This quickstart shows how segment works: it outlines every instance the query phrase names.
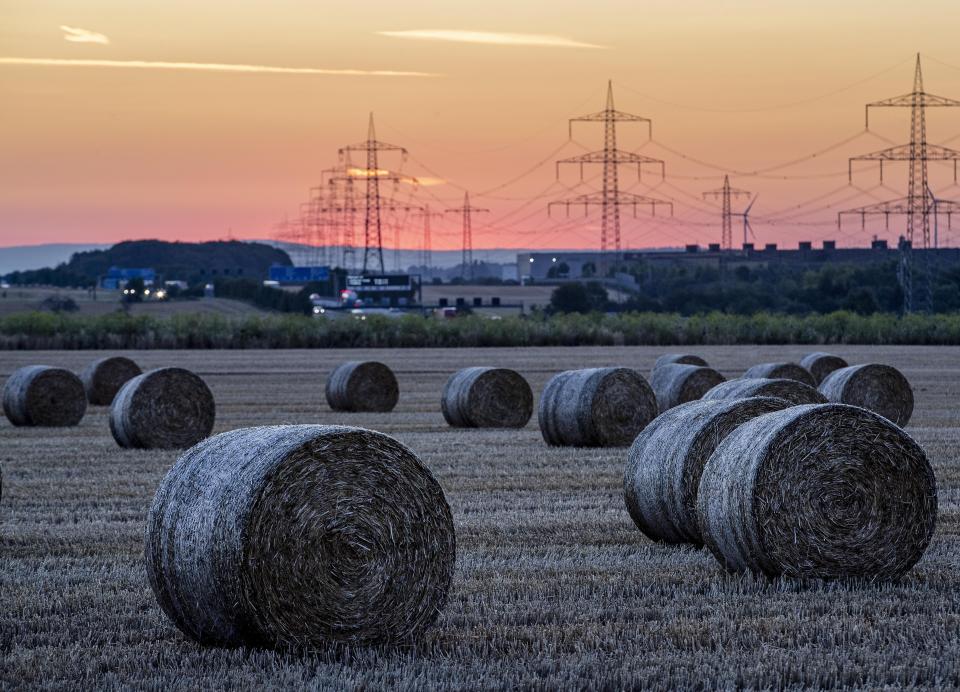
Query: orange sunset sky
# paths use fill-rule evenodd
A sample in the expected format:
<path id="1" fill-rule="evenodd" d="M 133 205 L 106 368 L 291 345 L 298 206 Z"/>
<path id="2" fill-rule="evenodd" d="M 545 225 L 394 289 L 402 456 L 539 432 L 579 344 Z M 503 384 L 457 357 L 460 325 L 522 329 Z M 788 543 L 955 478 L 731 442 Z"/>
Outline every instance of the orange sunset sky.
<path id="1" fill-rule="evenodd" d="M 881 187 L 875 166 L 859 163 L 850 186 L 846 158 L 908 141 L 909 110 L 882 109 L 871 114 L 871 133 L 864 132 L 863 104 L 911 91 L 915 53 L 922 53 L 926 91 L 960 99 L 960 44 L 955 40 L 958 10 L 954 0 L 776 2 L 737 0 L 398 2 L 297 2 L 4 0 L 0 10 L 0 246 L 56 242 L 112 242 L 135 237 L 185 240 L 270 237 L 284 213 L 293 217 L 324 169 L 337 164 L 337 148 L 365 139 L 368 112 L 375 112 L 378 138 L 410 149 L 403 173 L 433 179 L 415 191 L 407 185 L 394 194 L 436 210 L 461 203 L 466 188 L 474 204 L 491 210 L 474 221 L 474 247 L 593 248 L 599 244 L 599 215 L 548 218 L 547 202 L 596 189 L 600 170 L 588 170 L 584 185 L 572 166 L 557 179 L 553 160 L 601 147 L 602 127 L 577 124 L 568 143 L 566 118 L 601 110 L 608 78 L 613 80 L 617 108 L 653 119 L 653 142 L 640 125 L 623 125 L 618 131 L 621 147 L 666 160 L 666 180 L 650 167 L 640 185 L 629 168 L 621 170 L 622 185 L 631 192 L 675 200 L 674 219 L 624 216 L 623 246 L 650 247 L 719 241 L 719 210 L 700 193 L 719 186 L 726 169 L 734 185 L 759 195 L 751 214 L 757 241 L 794 245 L 799 240 L 836 239 L 840 245 L 864 244 L 875 234 L 894 241 L 904 224 L 848 220 L 836 231 L 836 211 L 905 195 L 905 166 L 890 164 Z M 929 142 L 960 147 L 960 109 L 942 109 L 928 113 Z M 951 167 L 931 164 L 931 186 L 939 198 L 960 200 Z M 433 221 L 433 249 L 459 248 L 458 217 Z M 418 247 L 421 223 L 410 221 L 399 239 L 403 247 Z M 942 222 L 941 245 L 955 242 Z"/>

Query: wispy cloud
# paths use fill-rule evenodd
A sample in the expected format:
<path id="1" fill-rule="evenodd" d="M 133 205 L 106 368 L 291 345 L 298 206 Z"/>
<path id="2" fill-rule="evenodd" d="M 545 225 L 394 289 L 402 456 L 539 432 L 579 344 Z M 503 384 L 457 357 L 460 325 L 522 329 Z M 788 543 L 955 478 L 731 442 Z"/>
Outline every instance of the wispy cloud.
<path id="1" fill-rule="evenodd" d="M 370 76 L 379 77 L 432 77 L 440 75 L 433 73 L 407 71 L 285 67 L 261 65 L 152 61 L 126 60 L 71 59 L 8 57 L 0 57 L 0 65 L 68 67 L 90 67 L 136 69 L 196 71 L 234 73 L 287 74 L 296 75 Z"/>
<path id="2" fill-rule="evenodd" d="M 605 46 L 588 43 L 561 36 L 540 34 L 491 32 L 456 30 L 405 30 L 401 31 L 378 31 L 378 35 L 409 39 L 488 44 L 519 46 L 585 48 L 607 48 Z"/>
<path id="3" fill-rule="evenodd" d="M 434 177 L 428 177 L 399 175 L 391 171 L 383 169 L 369 169 L 357 167 L 347 167 L 347 175 L 351 177 L 361 178 L 376 177 L 391 177 L 398 176 L 400 181 L 407 184 L 425 187 L 437 186 L 446 184 L 445 179 Z"/>
<path id="4" fill-rule="evenodd" d="M 64 33 L 64 39 L 69 42 L 82 43 L 109 44 L 110 40 L 106 35 L 80 28 L 61 25 L 60 28 Z"/>

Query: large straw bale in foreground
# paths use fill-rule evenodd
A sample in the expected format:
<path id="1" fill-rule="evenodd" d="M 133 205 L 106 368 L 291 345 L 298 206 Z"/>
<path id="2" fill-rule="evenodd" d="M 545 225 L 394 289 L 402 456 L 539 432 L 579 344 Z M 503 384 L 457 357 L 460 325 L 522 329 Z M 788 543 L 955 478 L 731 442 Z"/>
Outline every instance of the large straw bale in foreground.
<path id="1" fill-rule="evenodd" d="M 163 480 L 147 516 L 145 558 L 150 583 L 162 609 L 183 632 L 201 643 L 231 646 L 248 645 L 322 647 L 339 642 L 370 644 L 399 642 L 415 637 L 436 620 L 445 604 L 454 569 L 455 537 L 452 517 L 441 487 L 415 454 L 394 439 L 377 432 L 340 426 L 298 425 L 238 429 L 209 438 L 184 453 Z"/>
<path id="2" fill-rule="evenodd" d="M 723 401 L 694 401 L 673 408 L 657 417 L 636 439 L 630 449 L 624 477 L 624 497 L 629 514 L 643 533 L 653 540 L 669 543 L 690 543 L 702 545 L 696 514 L 697 492 L 704 467 L 719 443 L 741 424 L 757 416 L 789 407 L 788 401 L 772 398 L 748 398 Z"/>
<path id="3" fill-rule="evenodd" d="M 838 404 L 797 406 L 761 416 L 741 425 L 718 446 L 705 467 L 698 493 L 697 511 L 702 537 L 715 556 L 729 569 L 795 577 L 889 579 L 903 575 L 921 558 L 933 535 L 937 510 L 937 494 L 934 473 L 922 449 L 902 430 L 887 419 L 861 408 Z"/>

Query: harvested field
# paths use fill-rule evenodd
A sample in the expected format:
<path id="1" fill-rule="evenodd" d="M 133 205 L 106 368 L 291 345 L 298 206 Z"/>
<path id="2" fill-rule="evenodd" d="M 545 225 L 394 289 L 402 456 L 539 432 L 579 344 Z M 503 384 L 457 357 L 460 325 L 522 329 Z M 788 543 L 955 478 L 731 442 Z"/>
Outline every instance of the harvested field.
<path id="1" fill-rule="evenodd" d="M 401 649 L 350 647 L 312 653 L 203 648 L 181 634 L 159 609 L 147 582 L 143 561 L 144 521 L 158 483 L 177 457 L 177 450 L 120 450 L 109 433 L 106 410 L 92 408 L 76 428 L 27 430 L 0 421 L 0 463 L 4 477 L 0 521 L 0 688 L 135 688 L 314 687 L 619 688 L 856 686 L 862 688 L 914 685 L 941 688 L 960 686 L 960 410 L 960 347 L 829 347 L 850 363 L 884 362 L 899 368 L 912 383 L 917 407 L 907 429 L 927 452 L 938 478 L 940 510 L 936 534 L 924 558 L 900 582 L 883 584 L 810 584 L 725 574 L 707 550 L 654 544 L 633 525 L 622 498 L 626 449 L 581 449 L 546 446 L 534 418 L 521 430 L 449 428 L 440 411 L 440 393 L 450 374 L 471 364 L 514 368 L 528 379 L 537 397 L 550 377 L 561 370 L 618 365 L 649 371 L 656 357 L 671 349 L 632 347 L 420 350 L 178 351 L 126 351 L 144 370 L 172 364 L 195 371 L 210 385 L 217 404 L 216 431 L 272 423 L 358 424 L 393 435 L 420 455 L 445 490 L 457 532 L 457 563 L 447 608 L 421 642 Z M 401 398 L 391 413 L 333 413 L 324 400 L 325 377 L 339 362 L 378 359 L 395 370 Z M 798 361 L 810 347 L 702 347 L 696 351 L 729 379 L 757 362 Z M 35 361 L 78 370 L 105 351 L 0 353 L 0 377 Z"/>

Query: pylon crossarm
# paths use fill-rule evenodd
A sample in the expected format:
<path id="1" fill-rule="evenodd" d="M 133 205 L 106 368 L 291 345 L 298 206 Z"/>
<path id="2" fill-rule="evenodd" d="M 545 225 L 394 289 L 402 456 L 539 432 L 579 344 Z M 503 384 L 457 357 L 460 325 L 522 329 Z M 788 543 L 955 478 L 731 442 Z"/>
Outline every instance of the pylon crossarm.
<path id="1" fill-rule="evenodd" d="M 894 215 L 905 215 L 910 213 L 909 199 L 905 198 L 901 199 L 878 203 L 862 207 L 844 210 L 838 212 L 838 217 L 845 215 L 877 215 L 881 214 Z"/>
<path id="2" fill-rule="evenodd" d="M 871 108 L 886 107 L 912 107 L 916 106 L 924 108 L 929 107 L 960 107 L 960 100 L 956 100 L 925 93 L 926 92 L 913 92 L 903 95 L 866 104 L 865 109 L 865 128 L 869 130 L 869 116 Z"/>
<path id="3" fill-rule="evenodd" d="M 874 152 L 850 157 L 850 161 L 870 160 L 885 161 L 891 161 L 912 160 L 910 144 L 899 145 Z M 925 155 L 921 157 L 912 157 L 917 160 L 940 161 L 955 161 L 960 160 L 960 151 L 933 144 L 925 144 Z"/>

